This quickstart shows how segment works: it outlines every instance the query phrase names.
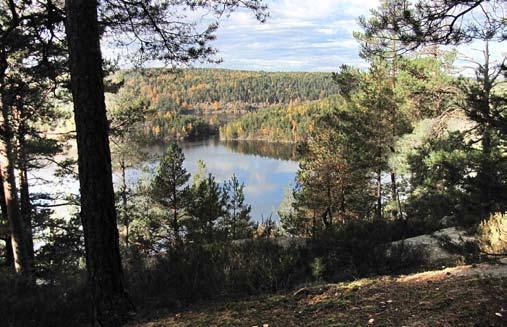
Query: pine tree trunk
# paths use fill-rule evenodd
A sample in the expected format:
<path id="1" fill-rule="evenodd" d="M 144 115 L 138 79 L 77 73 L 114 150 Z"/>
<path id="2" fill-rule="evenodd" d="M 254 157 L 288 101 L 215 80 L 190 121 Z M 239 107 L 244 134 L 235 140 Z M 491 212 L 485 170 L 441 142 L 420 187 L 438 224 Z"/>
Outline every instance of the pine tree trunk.
<path id="1" fill-rule="evenodd" d="M 0 103 L 2 113 L 0 116 L 1 120 L 0 151 L 0 174 L 2 183 L 0 186 L 3 192 L 3 200 L 5 204 L 9 227 L 10 237 L 10 247 L 12 251 L 12 257 L 15 271 L 30 283 L 32 275 L 30 257 L 27 250 L 26 243 L 25 227 L 21 216 L 20 215 L 14 168 L 14 158 L 13 135 L 10 123 L 10 97 L 6 94 L 5 83 L 5 76 L 8 66 L 6 48 L 0 49 Z"/>
<path id="2" fill-rule="evenodd" d="M 13 248 L 12 250 L 11 236 L 9 231 L 9 227 L 7 209 L 7 205 L 5 199 L 3 187 L 3 178 L 0 169 L 0 204 L 2 223 L 5 227 L 5 229 L 0 237 L 0 239 L 5 240 L 5 266 L 14 269 Z"/>
<path id="3" fill-rule="evenodd" d="M 382 171 L 380 167 L 377 172 L 377 187 L 376 194 L 377 199 L 376 218 L 379 220 L 383 219 L 382 218 Z"/>
<path id="4" fill-rule="evenodd" d="M 26 234 L 26 226 L 20 213 L 15 174 L 15 170 L 14 166 L 15 158 L 13 142 L 13 134 L 10 124 L 9 105 L 4 92 L 2 92 L 2 121 L 3 133 L 0 144 L 0 168 L 3 179 L 3 184 L 4 196 L 7 207 L 7 212 L 10 230 L 14 262 L 15 271 L 28 281 L 31 279 L 32 272 L 30 255 L 28 249 L 28 238 Z"/>
<path id="5" fill-rule="evenodd" d="M 397 189 L 396 174 L 395 172 L 391 172 L 390 176 L 391 178 L 391 193 L 392 201 L 396 203 L 397 203 Z M 397 218 L 400 216 L 401 212 L 401 208 L 399 208 L 399 211 L 395 214 L 395 218 Z"/>
<path id="6" fill-rule="evenodd" d="M 492 150 L 490 125 L 489 121 L 491 117 L 490 103 L 492 87 L 492 83 L 490 77 L 490 58 L 489 43 L 486 41 L 484 53 L 485 61 L 482 69 L 483 77 L 483 92 L 479 110 L 482 116 L 487 118 L 487 121 L 482 123 L 482 139 L 481 143 L 482 149 L 482 160 L 477 177 L 479 178 L 480 196 L 479 194 L 481 208 L 480 209 L 482 218 L 486 218 L 491 213 L 493 200 L 495 196 L 493 194 L 492 187 L 495 183 L 493 162 L 491 154 Z"/>
<path id="7" fill-rule="evenodd" d="M 112 178 L 111 157 L 108 136 L 108 125 L 105 106 L 102 63 L 99 29 L 97 18 L 97 1 L 83 0 L 66 0 L 66 30 L 70 53 L 70 62 L 71 80 L 77 137 L 81 204 L 81 218 L 84 230 L 88 278 L 93 300 L 94 321 L 103 326 L 119 326 L 125 319 L 127 310 L 131 309 L 124 287 L 119 245 L 119 239 Z"/>
<path id="8" fill-rule="evenodd" d="M 27 247 L 29 255 L 33 263 L 34 257 L 33 235 L 32 228 L 32 211 L 29 188 L 28 175 L 26 148 L 26 128 L 25 117 L 21 107 L 20 117 L 21 122 L 20 122 L 18 134 L 19 149 L 18 160 L 19 173 L 20 189 L 20 214 L 25 224 L 27 239 Z"/>
<path id="9" fill-rule="evenodd" d="M 126 178 L 126 168 L 125 161 L 122 155 L 122 159 L 120 165 L 122 174 L 121 185 L 121 195 L 123 210 L 123 221 L 125 229 L 125 233 L 124 238 L 125 246 L 128 250 L 129 246 L 129 233 L 130 219 L 128 211 L 127 189 Z"/>

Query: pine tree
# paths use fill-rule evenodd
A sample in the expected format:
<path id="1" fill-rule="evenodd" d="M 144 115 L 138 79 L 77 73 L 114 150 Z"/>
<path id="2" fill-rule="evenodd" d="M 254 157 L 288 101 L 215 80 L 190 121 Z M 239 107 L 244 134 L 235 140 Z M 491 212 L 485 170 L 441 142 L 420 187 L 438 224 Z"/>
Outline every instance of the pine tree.
<path id="1" fill-rule="evenodd" d="M 118 41 L 132 50 L 132 45 L 138 45 L 135 58 L 143 62 L 150 60 L 159 60 L 172 65 L 190 62 L 201 59 L 209 59 L 217 52 L 207 44 L 214 38 L 214 33 L 218 27 L 218 23 L 212 23 L 202 32 L 197 31 L 197 25 L 187 21 L 180 15 L 175 15 L 175 7 L 182 8 L 171 1 L 142 1 L 134 11 L 131 4 L 123 1 L 102 1 L 65 0 L 65 30 L 70 52 L 70 70 L 77 136 L 80 185 L 81 195 L 81 215 L 84 229 L 87 258 L 87 266 L 94 306 L 94 321 L 105 326 L 115 326 L 121 324 L 128 309 L 122 278 L 121 258 L 119 252 L 117 221 L 112 180 L 111 159 L 108 136 L 108 124 L 105 111 L 102 60 L 100 39 L 104 30 L 117 36 Z M 266 16 L 266 7 L 258 0 L 247 1 L 229 1 L 225 4 L 221 1 L 187 2 L 183 4 L 193 9 L 203 8 L 220 15 L 232 12 L 240 6 L 251 9 L 262 22 Z M 103 24 L 99 27 L 99 16 Z"/>
<path id="2" fill-rule="evenodd" d="M 133 196 L 132 191 L 127 182 L 126 172 L 128 168 L 134 167 L 144 160 L 146 160 L 148 156 L 142 148 L 139 132 L 147 114 L 146 106 L 144 102 L 134 94 L 129 93 L 127 89 L 121 88 L 114 94 L 110 95 L 111 104 L 108 111 L 110 122 L 110 134 L 112 161 L 113 169 L 118 169 L 120 172 L 120 184 L 117 191 L 119 204 L 119 215 L 120 221 L 123 226 L 123 231 L 120 233 L 123 237 L 125 248 L 129 248 L 130 223 L 132 219 L 132 207 L 131 200 Z M 112 81 L 113 86 L 117 86 Z"/>
<path id="3" fill-rule="evenodd" d="M 66 18 L 66 32 L 70 53 L 70 71 L 77 139 L 81 205 L 81 218 L 84 233 L 88 276 L 93 302 L 94 321 L 103 326 L 118 326 L 125 321 L 130 305 L 125 291 L 119 246 L 119 238 L 112 176 L 111 157 L 108 136 L 108 124 L 104 97 L 103 64 L 100 46 L 100 32 L 96 1 L 66 0 L 65 4 Z"/>
<path id="4" fill-rule="evenodd" d="M 226 200 L 223 189 L 216 181 L 213 175 L 209 174 L 207 178 L 200 183 L 192 190 L 192 202 L 189 208 L 190 219 L 186 222 L 187 240 L 198 243 L 210 243 L 224 238 L 223 232 L 219 230 L 219 221 L 224 218 L 226 211 Z"/>
<path id="5" fill-rule="evenodd" d="M 223 219 L 223 227 L 227 239 L 234 240 L 248 238 L 252 236 L 253 228 L 253 224 L 250 217 L 251 207 L 250 205 L 245 204 L 244 183 L 240 183 L 236 175 L 233 175 L 231 179 L 225 182 L 223 189 L 226 205 L 226 212 Z"/>
<path id="6" fill-rule="evenodd" d="M 183 166 L 185 158 L 181 148 L 176 143 L 172 143 L 167 149 L 161 160 L 155 176 L 151 185 L 151 195 L 154 201 L 162 208 L 164 212 L 163 216 L 167 219 L 167 224 L 171 227 L 172 234 L 166 238 L 172 239 L 173 243 L 177 243 L 181 242 L 181 232 L 182 224 L 181 220 L 185 217 L 187 208 L 189 204 L 189 192 L 188 183 L 190 175 Z"/>

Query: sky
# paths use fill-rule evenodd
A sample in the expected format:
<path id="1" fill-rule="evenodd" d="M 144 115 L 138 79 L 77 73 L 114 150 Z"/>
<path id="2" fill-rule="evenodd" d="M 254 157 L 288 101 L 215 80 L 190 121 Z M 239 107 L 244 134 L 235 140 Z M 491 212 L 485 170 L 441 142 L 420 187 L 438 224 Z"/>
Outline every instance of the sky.
<path id="1" fill-rule="evenodd" d="M 210 44 L 219 51 L 217 57 L 224 61 L 220 64 L 209 64 L 195 63 L 194 66 L 247 70 L 278 71 L 309 71 L 336 72 L 341 65 L 345 64 L 365 69 L 369 66 L 359 55 L 359 45 L 353 36 L 353 31 L 362 31 L 357 22 L 360 16 L 368 17 L 370 10 L 379 6 L 381 0 L 264 0 L 270 15 L 265 23 L 258 22 L 251 11 L 241 9 L 221 19 L 220 27 L 216 33 L 217 39 Z M 457 47 L 461 54 L 455 63 L 460 69 L 460 73 L 471 75 L 474 71 L 465 68 L 471 64 L 462 58 L 466 56 L 482 62 L 481 45 L 479 41 Z M 494 59 L 501 59 L 507 55 L 504 43 L 490 44 Z M 210 22 L 202 12 L 187 13 L 191 21 L 197 21 L 203 28 L 206 22 Z M 131 57 L 106 45 L 104 49 L 106 58 Z M 132 67 L 130 59 L 120 60 L 120 66 L 125 68 Z M 164 63 L 156 62 L 145 63 L 146 67 L 161 67 Z"/>
<path id="2" fill-rule="evenodd" d="M 270 16 L 266 23 L 260 24 L 251 13 L 243 10 L 233 13 L 222 21 L 221 26 L 217 33 L 217 39 L 213 44 L 219 51 L 219 55 L 223 60 L 222 64 L 210 66 L 234 69 L 276 71 L 336 71 L 339 66 L 343 64 L 358 66 L 365 66 L 364 61 L 358 56 L 358 45 L 352 35 L 352 31 L 358 31 L 357 19 L 361 15 L 367 15 L 370 8 L 374 8 L 379 4 L 378 0 L 265 0 L 269 8 Z"/>

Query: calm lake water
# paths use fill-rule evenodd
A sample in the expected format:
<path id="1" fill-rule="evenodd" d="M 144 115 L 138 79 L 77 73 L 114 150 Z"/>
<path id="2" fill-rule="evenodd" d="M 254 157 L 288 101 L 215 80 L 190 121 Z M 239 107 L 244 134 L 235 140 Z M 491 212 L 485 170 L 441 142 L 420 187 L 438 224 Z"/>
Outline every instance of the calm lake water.
<path id="1" fill-rule="evenodd" d="M 293 184 L 298 165 L 295 159 L 295 145 L 252 141 L 234 141 L 222 142 L 216 139 L 210 139 L 205 141 L 180 143 L 186 159 L 183 166 L 193 175 L 197 170 L 197 161 L 201 160 L 205 162 L 208 172 L 214 175 L 217 181 L 221 183 L 235 174 L 241 182 L 245 183 L 245 201 L 252 206 L 252 218 L 257 221 L 272 215 L 273 219 L 278 219 L 277 211 L 287 188 Z M 135 185 L 140 178 L 149 178 L 158 163 L 158 159 L 165 151 L 166 146 L 160 145 L 145 149 L 153 160 L 143 163 L 140 167 L 129 169 L 127 173 L 127 181 L 130 186 Z M 65 193 L 78 193 L 79 185 L 76 180 L 68 180 L 53 186 L 33 186 L 32 191 L 38 191 Z M 46 179 L 51 179 L 52 171 L 51 167 L 39 171 L 37 175 Z M 115 172 L 113 176 L 115 183 L 120 179 L 119 173 Z"/>
<path id="2" fill-rule="evenodd" d="M 241 182 L 245 183 L 245 201 L 252 206 L 252 218 L 257 221 L 272 215 L 273 219 L 278 219 L 277 211 L 287 188 L 293 184 L 298 165 L 295 159 L 295 146 L 288 144 L 279 144 L 263 142 L 246 141 L 222 142 L 216 139 L 195 142 L 188 142 L 180 144 L 183 150 L 185 157 L 184 167 L 193 175 L 197 170 L 197 161 L 202 160 L 206 165 L 207 171 L 215 176 L 216 180 L 221 183 L 230 178 L 235 174 Z M 158 157 L 165 151 L 165 146 L 156 146 L 148 149 L 149 153 Z M 133 181 L 139 178 L 140 170 L 129 171 L 129 180 Z M 156 162 L 149 166 L 155 166 Z"/>

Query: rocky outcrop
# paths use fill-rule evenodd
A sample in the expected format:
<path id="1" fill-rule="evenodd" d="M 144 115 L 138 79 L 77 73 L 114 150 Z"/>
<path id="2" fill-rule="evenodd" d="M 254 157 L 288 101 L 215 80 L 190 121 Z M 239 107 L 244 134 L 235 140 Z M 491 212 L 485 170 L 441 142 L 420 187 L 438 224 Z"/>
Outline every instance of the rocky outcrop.
<path id="1" fill-rule="evenodd" d="M 422 256 L 421 261 L 425 266 L 432 267 L 447 266 L 459 264 L 465 261 L 464 252 L 468 249 L 472 249 L 477 247 L 478 241 L 476 237 L 469 235 L 466 231 L 458 229 L 455 227 L 450 227 L 438 231 L 431 234 L 427 234 L 398 241 L 389 244 L 387 248 L 387 255 L 397 255 L 404 251 L 413 253 L 417 251 Z"/>

